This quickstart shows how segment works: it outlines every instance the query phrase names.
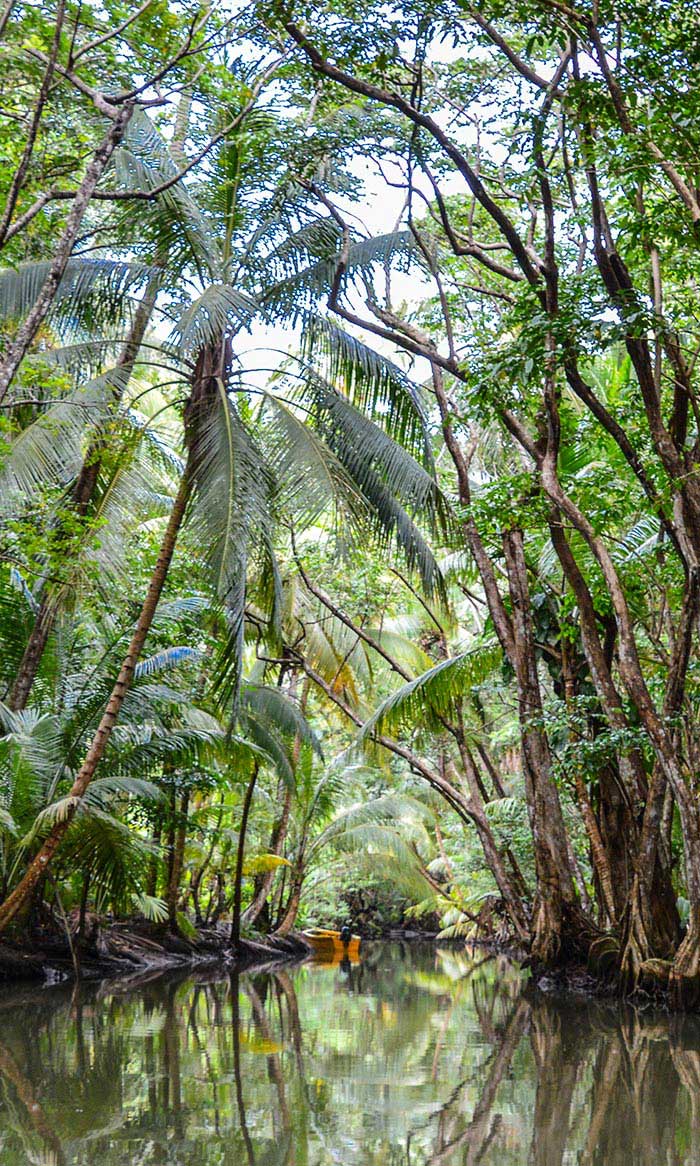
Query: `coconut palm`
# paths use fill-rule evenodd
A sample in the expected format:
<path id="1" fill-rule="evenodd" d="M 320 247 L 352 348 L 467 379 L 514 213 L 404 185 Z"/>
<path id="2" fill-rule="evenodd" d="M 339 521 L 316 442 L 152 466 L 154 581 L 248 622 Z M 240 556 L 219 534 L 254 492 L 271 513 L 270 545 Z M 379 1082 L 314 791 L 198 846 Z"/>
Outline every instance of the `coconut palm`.
<path id="1" fill-rule="evenodd" d="M 251 563 L 263 563 L 269 580 L 275 581 L 274 533 L 280 513 L 293 514 L 302 525 L 317 521 L 330 505 L 347 520 L 395 541 L 419 570 L 426 586 L 440 586 L 434 558 L 410 512 L 420 509 L 434 525 L 446 520 L 446 508 L 432 474 L 423 431 L 420 445 L 424 466 L 390 436 L 393 425 L 406 441 L 422 432 L 423 420 L 416 396 L 399 370 L 335 328 L 315 322 L 316 336 L 323 332 L 327 367 L 315 367 L 305 357 L 302 375 L 285 371 L 280 391 L 261 391 L 264 407 L 251 412 L 234 352 L 235 341 L 257 316 L 280 316 L 281 302 L 290 295 L 290 280 L 260 283 L 259 275 L 285 264 L 300 286 L 296 316 L 309 319 L 309 301 L 321 262 L 312 247 L 321 248 L 328 269 L 329 226 L 311 209 L 296 241 L 285 235 L 290 215 L 302 216 L 297 190 L 290 210 L 270 229 L 239 227 L 239 193 L 245 176 L 239 142 L 227 138 L 220 156 L 225 175 L 223 215 L 215 226 L 208 222 L 185 189 L 167 201 L 168 229 L 178 228 L 189 249 L 188 298 L 164 308 L 171 321 L 170 337 L 160 349 L 188 389 L 182 417 L 185 460 L 149 586 L 119 673 L 82 765 L 78 768 L 63 818 L 55 821 L 24 875 L 0 909 L 0 931 L 6 927 L 41 880 L 95 774 L 118 719 L 155 614 L 185 517 L 205 548 L 214 591 L 226 615 L 228 630 L 224 655 L 229 691 L 236 700 Z M 149 171 L 147 181 L 157 182 L 173 165 L 153 128 L 142 117 L 135 120 Z M 332 373 L 344 370 L 343 392 L 331 382 Z M 275 622 L 275 586 L 271 587 L 269 627 Z M 377 256 L 371 248 L 365 262 L 371 267 Z M 131 167 L 144 159 L 127 158 Z"/>

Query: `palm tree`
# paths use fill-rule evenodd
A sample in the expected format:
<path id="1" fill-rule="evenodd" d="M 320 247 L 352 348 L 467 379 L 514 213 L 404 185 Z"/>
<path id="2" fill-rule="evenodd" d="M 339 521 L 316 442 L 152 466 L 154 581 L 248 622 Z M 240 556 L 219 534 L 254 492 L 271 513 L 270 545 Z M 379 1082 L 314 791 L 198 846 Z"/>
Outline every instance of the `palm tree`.
<path id="1" fill-rule="evenodd" d="M 186 515 L 206 547 L 216 593 L 226 613 L 229 628 L 225 656 L 231 692 L 235 698 L 239 682 L 249 563 L 254 549 L 275 581 L 273 533 L 281 507 L 305 524 L 316 520 L 331 502 L 356 524 L 361 521 L 396 541 L 430 587 L 439 585 L 435 560 L 408 510 L 421 509 L 434 524 L 445 520 L 446 508 L 432 475 L 385 431 L 395 425 L 403 436 L 420 433 L 423 419 L 415 397 L 400 371 L 336 328 L 315 321 L 316 334 L 322 333 L 336 370 L 345 370 L 344 393 L 306 360 L 302 377 L 285 374 L 282 386 L 299 397 L 264 391 L 264 410 L 253 415 L 258 441 L 236 399 L 245 400 L 233 350 L 234 340 L 260 311 L 271 319 L 290 296 L 293 279 L 247 289 L 284 263 L 297 282 L 304 315 L 320 263 L 312 247 L 321 247 L 327 269 L 329 226 L 313 214 L 294 240 L 286 236 L 287 216 L 268 230 L 238 231 L 243 152 L 236 138 L 225 141 L 221 159 L 226 173 L 224 211 L 217 230 L 210 228 L 186 191 L 180 190 L 175 211 L 168 205 L 169 227 L 178 228 L 191 249 L 193 295 L 184 305 L 167 308 L 174 321 L 165 352 L 170 361 L 177 360 L 187 377 L 188 395 L 182 416 L 185 463 L 141 611 L 112 691 L 69 795 L 65 815 L 52 826 L 25 873 L 0 907 L 0 931 L 4 930 L 42 880 L 92 780 L 115 727 L 149 633 Z M 159 174 L 157 134 L 144 132 L 152 168 Z M 383 429 L 365 412 L 381 414 Z M 377 257 L 372 250 L 365 260 L 371 268 Z M 392 417 L 386 414 L 387 399 L 395 406 Z M 295 192 L 294 214 L 301 213 Z M 166 172 L 170 161 L 164 146 Z"/>

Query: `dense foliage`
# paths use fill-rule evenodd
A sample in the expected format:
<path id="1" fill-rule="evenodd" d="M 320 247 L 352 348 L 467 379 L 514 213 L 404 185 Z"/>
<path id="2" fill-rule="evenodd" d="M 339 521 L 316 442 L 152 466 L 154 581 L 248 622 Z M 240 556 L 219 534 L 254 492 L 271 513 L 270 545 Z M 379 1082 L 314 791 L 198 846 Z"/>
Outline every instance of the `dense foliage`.
<path id="1" fill-rule="evenodd" d="M 0 302 L 2 724 L 0 786 L 0 932 L 61 925 L 83 946 L 108 914 L 140 913 L 185 938 L 216 923 L 236 945 L 248 928 L 286 933 L 301 919 L 322 922 L 356 916 L 362 894 L 390 919 L 439 915 L 445 934 L 507 934 L 547 967 L 574 957 L 616 977 L 623 988 L 669 982 L 677 1004 L 695 1004 L 700 986 L 700 823 L 696 695 L 700 546 L 696 294 L 700 216 L 693 86 L 698 47 L 684 5 L 534 3 L 266 4 L 204 9 L 155 1 L 139 7 L 7 4 L 2 21 L 4 150 Z"/>

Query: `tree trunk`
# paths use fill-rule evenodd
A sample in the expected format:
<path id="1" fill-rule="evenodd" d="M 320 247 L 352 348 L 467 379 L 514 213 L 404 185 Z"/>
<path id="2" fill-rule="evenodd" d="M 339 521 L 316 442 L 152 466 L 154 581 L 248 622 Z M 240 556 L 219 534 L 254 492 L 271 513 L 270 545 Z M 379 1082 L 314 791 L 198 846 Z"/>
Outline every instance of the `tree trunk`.
<path id="1" fill-rule="evenodd" d="M 299 865 L 295 871 L 283 918 L 275 930 L 276 935 L 284 937 L 293 929 L 298 914 L 305 872 L 303 866 Z"/>
<path id="2" fill-rule="evenodd" d="M 200 440 L 202 424 L 206 419 L 212 398 L 218 400 L 219 380 L 228 370 L 228 341 L 223 337 L 219 345 L 205 346 L 199 355 L 192 378 L 191 392 L 184 411 L 185 441 L 188 453 L 187 460 L 139 618 L 115 684 L 87 753 L 69 793 L 70 804 L 66 815 L 55 823 L 20 882 L 0 906 L 0 935 L 31 897 L 33 891 L 44 875 L 74 817 L 79 804 L 94 775 L 118 718 L 151 626 L 168 573 L 200 460 L 204 454 Z"/>
<path id="3" fill-rule="evenodd" d="M 220 801 L 219 811 L 216 824 L 212 833 L 211 843 L 202 863 L 191 877 L 190 889 L 192 897 L 196 924 L 198 928 L 203 926 L 205 922 L 201 909 L 200 892 L 203 878 L 211 863 L 219 836 L 224 812 L 224 796 L 222 793 Z"/>
<path id="4" fill-rule="evenodd" d="M 529 938 L 529 929 L 525 906 L 514 887 L 511 877 L 506 869 L 486 815 L 474 763 L 469 750 L 465 748 L 462 754 L 470 795 L 470 816 L 478 835 L 487 865 L 493 876 L 513 926 L 516 937 L 522 943 L 527 945 Z M 453 763 L 448 762 L 448 771 Z"/>
<path id="5" fill-rule="evenodd" d="M 0 402 L 4 401 L 13 379 L 50 309 L 69 260 L 88 205 L 98 184 L 108 165 L 114 151 L 121 141 L 132 112 L 132 103 L 126 102 L 119 108 L 115 107 L 114 119 L 112 124 L 89 164 L 74 199 L 47 275 L 36 301 L 6 353 L 0 365 Z"/>
<path id="6" fill-rule="evenodd" d="M 523 769 L 534 848 L 537 883 L 531 928 L 531 956 L 536 965 L 550 966 L 579 946 L 578 921 L 579 913 L 568 854 L 566 833 L 558 793 L 552 776 L 549 743 L 541 726 L 543 714 L 531 618 L 531 610 L 522 532 L 515 529 L 505 533 L 503 540 L 513 612 L 515 667 L 517 680 Z"/>
<path id="7" fill-rule="evenodd" d="M 269 852 L 279 857 L 282 852 L 288 829 L 293 793 L 289 787 L 285 785 L 284 801 L 281 816 L 274 825 L 270 839 Z M 253 900 L 243 913 L 242 919 L 247 923 L 251 925 L 255 923 L 263 912 L 271 888 L 276 874 L 275 869 L 265 873 L 262 878 Z"/>
<path id="8" fill-rule="evenodd" d="M 57 608 L 53 596 L 44 589 L 29 637 L 11 690 L 7 699 L 7 705 L 14 713 L 25 709 L 33 685 L 39 670 L 48 638 L 55 624 Z"/>
<path id="9" fill-rule="evenodd" d="M 235 953 L 240 948 L 242 892 L 242 884 L 246 834 L 250 809 L 258 774 L 259 767 L 256 763 L 246 788 L 242 810 L 238 841 L 234 882 L 234 888 L 230 942 Z"/>
<path id="10" fill-rule="evenodd" d="M 611 869 L 607 853 L 591 803 L 586 784 L 581 774 L 577 772 L 575 778 L 575 785 L 579 807 L 586 829 L 588 837 L 592 864 L 600 889 L 605 915 L 610 926 L 614 926 L 617 918 L 617 909 Z"/>
<path id="11" fill-rule="evenodd" d="M 48 639 L 54 628 L 59 609 L 59 597 L 56 590 L 44 586 L 38 609 L 7 703 L 13 711 L 21 711 L 26 707 L 33 685 L 39 670 Z M 133 320 L 132 326 L 116 366 L 121 375 L 114 386 L 114 407 L 118 406 L 131 377 L 136 360 L 154 309 L 160 277 L 153 274 Z M 91 442 L 73 490 L 74 511 L 81 519 L 86 516 L 94 497 L 98 481 L 104 442 L 98 438 Z M 57 544 L 60 548 L 61 530 L 57 534 Z"/>
<path id="12" fill-rule="evenodd" d="M 58 612 L 58 597 L 50 595 L 44 590 L 32 630 L 7 704 L 14 712 L 25 708 Z M 116 365 L 121 374 L 113 387 L 115 407 L 119 404 L 131 378 L 138 355 L 154 311 L 161 278 L 160 273 L 167 263 L 167 249 L 159 249 L 154 258 L 154 266 L 157 270 L 150 276 L 142 299 L 134 316 L 130 330 Z M 76 513 L 82 517 L 86 515 L 93 499 L 99 475 L 103 442 L 99 439 L 90 443 L 73 491 L 73 496 Z M 182 157 L 182 148 L 187 135 L 192 98 L 190 93 L 183 91 L 180 98 L 170 150 L 177 157 Z"/>
<path id="13" fill-rule="evenodd" d="M 233 1068 L 237 1110 L 239 1123 L 246 1151 L 248 1166 L 255 1166 L 255 1154 L 252 1140 L 248 1127 L 243 1089 L 243 1079 L 241 1069 L 240 1044 L 240 983 L 238 970 L 234 970 L 230 977 L 231 1016 L 233 1043 Z"/>
<path id="14" fill-rule="evenodd" d="M 170 930 L 178 932 L 177 913 L 181 879 L 184 861 L 184 855 L 187 833 L 187 817 L 189 805 L 189 790 L 182 794 L 179 810 L 179 820 L 173 821 L 173 839 L 167 895 L 168 919 Z"/>
<path id="15" fill-rule="evenodd" d="M 158 852 L 160 849 L 162 829 L 163 824 L 162 819 L 162 812 L 158 810 L 158 816 L 152 827 L 151 845 L 154 851 L 151 855 L 149 860 L 148 873 L 146 887 L 146 893 L 153 898 L 157 895 L 158 885 L 158 878 L 160 863 L 160 856 Z"/>

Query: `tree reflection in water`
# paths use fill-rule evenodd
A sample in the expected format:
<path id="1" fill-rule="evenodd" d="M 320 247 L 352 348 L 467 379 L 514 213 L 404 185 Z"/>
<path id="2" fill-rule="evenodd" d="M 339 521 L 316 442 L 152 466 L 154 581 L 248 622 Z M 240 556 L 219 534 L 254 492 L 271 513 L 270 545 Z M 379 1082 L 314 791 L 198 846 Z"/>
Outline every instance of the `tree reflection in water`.
<path id="1" fill-rule="evenodd" d="M 659 1163 L 687 1166 L 700 1161 L 700 1020 L 637 1012 L 619 1004 L 523 995 L 520 973 L 505 961 L 456 951 L 386 945 L 371 948 L 361 965 L 289 968 L 269 974 L 147 979 L 89 988 L 5 991 L 0 1001 L 0 1166 L 40 1163 L 44 1166 L 125 1166 L 130 1163 L 170 1166 L 465 1166 L 655 1166 Z"/>

